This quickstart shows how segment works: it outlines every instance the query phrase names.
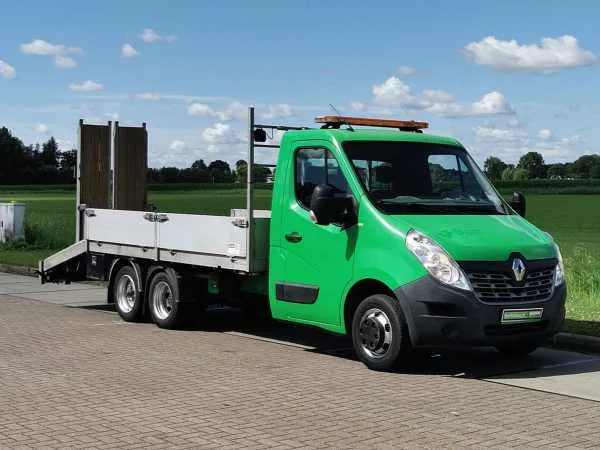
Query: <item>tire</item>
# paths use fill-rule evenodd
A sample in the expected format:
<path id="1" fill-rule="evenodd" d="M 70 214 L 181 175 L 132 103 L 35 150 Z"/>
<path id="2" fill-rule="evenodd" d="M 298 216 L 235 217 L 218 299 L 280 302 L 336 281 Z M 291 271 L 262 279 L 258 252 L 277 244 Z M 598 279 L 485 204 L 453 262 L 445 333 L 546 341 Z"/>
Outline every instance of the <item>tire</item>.
<path id="1" fill-rule="evenodd" d="M 143 307 L 143 300 L 138 283 L 137 274 L 131 266 L 127 265 L 118 270 L 112 286 L 112 293 L 115 305 L 115 308 L 122 319 L 128 322 L 133 322 L 141 319 Z"/>
<path id="2" fill-rule="evenodd" d="M 183 325 L 190 317 L 187 313 L 190 308 L 186 308 L 187 305 L 181 302 L 181 295 L 180 284 L 178 278 L 173 270 L 168 269 L 156 272 L 153 276 L 148 289 L 148 307 L 152 320 L 158 327 L 168 329 L 174 329 Z"/>
<path id="3" fill-rule="evenodd" d="M 520 358 L 525 357 L 534 352 L 540 345 L 539 343 L 519 343 L 506 345 L 496 346 L 496 350 L 502 355 L 506 357 L 513 358 Z"/>
<path id="4" fill-rule="evenodd" d="M 385 371 L 396 367 L 402 358 L 408 351 L 410 347 L 410 340 L 408 336 L 406 321 L 403 314 L 398 300 L 383 294 L 377 294 L 365 298 L 359 305 L 354 313 L 352 323 L 352 338 L 354 350 L 357 356 L 370 370 Z"/>

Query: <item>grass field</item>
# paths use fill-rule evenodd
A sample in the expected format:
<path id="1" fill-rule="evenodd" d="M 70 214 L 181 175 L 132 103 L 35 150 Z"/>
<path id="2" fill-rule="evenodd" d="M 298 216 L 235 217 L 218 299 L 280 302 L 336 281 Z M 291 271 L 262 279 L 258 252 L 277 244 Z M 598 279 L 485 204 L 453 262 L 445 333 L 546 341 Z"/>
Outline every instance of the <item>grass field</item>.
<path id="1" fill-rule="evenodd" d="M 569 293 L 567 319 L 567 330 L 589 334 L 600 335 L 600 195 L 527 195 L 527 216 L 530 221 L 553 235 L 561 247 L 565 262 Z M 0 190 L 0 202 L 13 200 L 27 203 L 27 243 L 19 248 L 0 248 L 0 263 L 30 266 L 37 266 L 37 261 L 73 243 L 75 223 L 74 212 L 74 193 L 61 191 L 32 191 L 10 192 Z M 242 190 L 231 189 L 215 191 L 162 191 L 149 193 L 149 201 L 162 211 L 169 212 L 219 214 L 228 215 L 230 209 L 244 207 L 245 202 Z M 270 209 L 271 190 L 256 190 L 256 208 Z"/>

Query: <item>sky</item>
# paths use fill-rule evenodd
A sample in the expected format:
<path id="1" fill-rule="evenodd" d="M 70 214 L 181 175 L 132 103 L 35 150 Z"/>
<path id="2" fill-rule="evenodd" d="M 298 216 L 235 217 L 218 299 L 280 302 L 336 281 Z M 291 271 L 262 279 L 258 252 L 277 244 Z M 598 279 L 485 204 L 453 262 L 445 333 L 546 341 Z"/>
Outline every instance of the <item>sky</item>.
<path id="1" fill-rule="evenodd" d="M 248 105 L 256 108 L 257 121 L 269 124 L 315 126 L 314 117 L 332 113 L 331 104 L 343 115 L 422 120 L 430 122 L 428 133 L 455 137 L 468 149 L 480 165 L 491 155 L 513 164 L 527 151 L 539 151 L 547 163 L 571 161 L 584 154 L 600 153 L 600 35 L 597 31 L 600 3 L 592 0 L 554 1 L 443 1 L 413 2 L 394 0 L 371 2 L 352 0 L 221 1 L 143 0 L 88 2 L 65 0 L 0 0 L 0 123 L 29 145 L 55 137 L 64 151 L 76 146 L 78 121 L 97 124 L 118 120 L 122 126 L 140 126 L 145 121 L 149 135 L 149 166 L 187 167 L 196 159 L 235 161 L 246 156 Z M 257 152 L 259 162 L 274 162 L 275 151 L 264 149 Z"/>

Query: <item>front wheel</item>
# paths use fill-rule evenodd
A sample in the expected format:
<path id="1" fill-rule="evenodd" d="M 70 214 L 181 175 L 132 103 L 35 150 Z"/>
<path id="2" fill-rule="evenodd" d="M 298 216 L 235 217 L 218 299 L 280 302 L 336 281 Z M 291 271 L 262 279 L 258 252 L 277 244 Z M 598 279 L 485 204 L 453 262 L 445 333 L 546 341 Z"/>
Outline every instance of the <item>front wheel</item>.
<path id="1" fill-rule="evenodd" d="M 353 315 L 352 332 L 353 347 L 359 359 L 369 368 L 373 370 L 388 370 L 394 367 L 409 349 L 410 343 L 405 319 L 397 299 L 381 294 L 377 294 L 368 297 L 361 302 Z"/>

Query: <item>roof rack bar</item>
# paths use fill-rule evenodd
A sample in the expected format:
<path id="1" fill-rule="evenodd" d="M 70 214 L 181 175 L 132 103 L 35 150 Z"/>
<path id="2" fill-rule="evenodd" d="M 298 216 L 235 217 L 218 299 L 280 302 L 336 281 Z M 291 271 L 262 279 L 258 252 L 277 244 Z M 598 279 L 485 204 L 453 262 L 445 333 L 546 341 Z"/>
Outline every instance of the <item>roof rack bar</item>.
<path id="1" fill-rule="evenodd" d="M 272 144 L 256 144 L 255 142 L 254 147 L 271 148 L 280 148 L 280 145 Z"/>

